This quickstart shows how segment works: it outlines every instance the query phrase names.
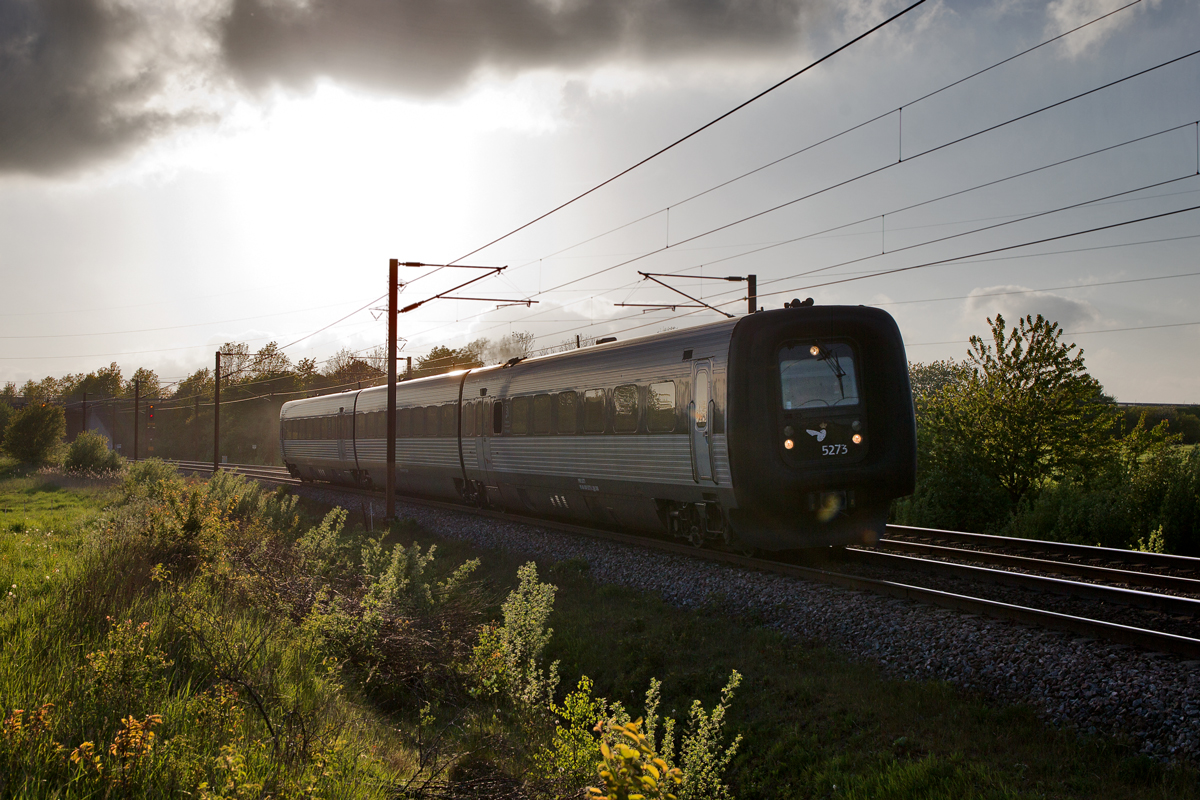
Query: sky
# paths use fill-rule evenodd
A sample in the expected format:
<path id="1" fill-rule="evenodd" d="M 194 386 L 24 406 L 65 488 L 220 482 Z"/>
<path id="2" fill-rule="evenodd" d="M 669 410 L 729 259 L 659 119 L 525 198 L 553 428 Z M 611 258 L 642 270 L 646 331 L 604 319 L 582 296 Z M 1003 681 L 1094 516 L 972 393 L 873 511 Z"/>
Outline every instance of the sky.
<path id="1" fill-rule="evenodd" d="M 96 370 L 116 361 L 126 373 L 148 366 L 168 383 L 210 365 L 222 342 L 279 343 L 294 361 L 382 345 L 388 260 L 508 267 L 458 294 L 487 300 L 437 300 L 399 318 L 404 356 L 530 330 L 539 349 L 585 337 L 650 335 L 746 313 L 745 285 L 711 278 L 756 274 L 761 306 L 773 309 L 794 298 L 882 307 L 897 318 L 911 361 L 964 358 L 971 335 L 987 335 L 989 317 L 1041 314 L 1061 325 L 1105 390 L 1122 402 L 1200 403 L 1200 39 L 1200 5 L 1190 0 L 931 0 L 627 174 L 538 222 L 522 227 L 724 114 L 902 10 L 911 0 L 3 0 L 0 4 L 0 383 Z M 472 270 L 403 268 L 402 305 L 430 298 L 476 275 Z M 665 281 L 721 310 L 698 308 L 638 272 L 688 274 Z"/>

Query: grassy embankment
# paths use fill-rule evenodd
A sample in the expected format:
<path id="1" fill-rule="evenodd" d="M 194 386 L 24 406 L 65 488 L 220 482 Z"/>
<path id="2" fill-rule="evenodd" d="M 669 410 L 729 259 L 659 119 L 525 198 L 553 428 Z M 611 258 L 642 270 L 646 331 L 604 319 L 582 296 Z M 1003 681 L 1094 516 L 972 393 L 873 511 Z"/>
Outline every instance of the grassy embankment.
<path id="1" fill-rule="evenodd" d="M 456 796 L 488 797 L 566 793 L 594 779 L 595 745 L 570 734 L 589 734 L 597 706 L 576 693 L 576 725 L 516 699 L 514 670 L 489 668 L 490 647 L 476 649 L 479 626 L 492 621 L 492 646 L 504 647 L 495 627 L 506 615 L 520 560 L 506 553 L 479 553 L 406 525 L 364 552 L 362 530 L 339 530 L 338 518 L 231 480 L 219 486 L 119 485 L 31 475 L 0 463 L 0 578 L 6 587 L 0 607 L 0 797 L 168 796 L 293 797 Z M 1162 768 L 1115 742 L 1048 730 L 1026 709 L 994 709 L 944 684 L 885 681 L 875 669 L 713 611 L 683 613 L 652 595 L 594 584 L 581 563 L 542 564 L 542 579 L 557 586 L 549 642 L 524 687 L 547 688 L 549 662 L 559 660 L 558 702 L 585 674 L 594 681 L 593 695 L 618 699 L 637 717 L 652 678 L 663 679 L 659 709 L 684 729 L 693 697 L 713 709 L 733 669 L 745 676 L 728 712 L 724 741 L 743 735 L 726 777 L 737 798 L 840 797 L 1198 797 L 1195 771 Z M 482 563 L 468 581 L 458 566 L 478 556 Z"/>

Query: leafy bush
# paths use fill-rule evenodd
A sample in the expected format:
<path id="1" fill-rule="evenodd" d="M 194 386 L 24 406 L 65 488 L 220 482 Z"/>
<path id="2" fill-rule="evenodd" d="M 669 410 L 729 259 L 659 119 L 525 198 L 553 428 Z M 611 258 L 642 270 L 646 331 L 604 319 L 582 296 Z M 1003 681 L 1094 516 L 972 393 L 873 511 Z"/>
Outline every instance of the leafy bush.
<path id="1" fill-rule="evenodd" d="M 156 458 L 133 462 L 126 474 L 123 487 L 126 494 L 133 497 L 142 497 L 156 499 L 162 498 L 167 488 L 176 488 L 182 486 L 182 480 L 175 466 Z"/>
<path id="2" fill-rule="evenodd" d="M 116 472 L 124 466 L 125 461 L 117 452 L 110 450 L 104 437 L 92 431 L 84 431 L 69 446 L 63 466 L 66 471 L 76 473 L 84 473 L 103 474 Z"/>
<path id="3" fill-rule="evenodd" d="M 510 701 L 525 719 L 548 712 L 558 681 L 558 661 L 552 663 L 546 671 L 541 664 L 541 654 L 554 632 L 545 626 L 553 607 L 556 586 L 538 582 L 536 563 L 531 561 L 518 568 L 519 587 L 509 594 L 502 606 L 504 624 L 499 633 L 505 678 L 504 688 Z"/>
<path id="4" fill-rule="evenodd" d="M 9 403 L 0 401 L 0 446 L 2 448 L 6 429 L 15 411 Z"/>
<path id="5" fill-rule="evenodd" d="M 741 677 L 735 669 L 721 693 L 721 699 L 711 712 L 706 712 L 699 700 L 694 701 L 689 712 L 689 725 L 676 753 L 674 738 L 674 719 L 663 719 L 661 741 L 655 741 L 660 721 L 657 712 L 661 683 L 653 679 L 646 696 L 645 734 L 642 733 L 642 718 L 631 723 L 618 706 L 613 717 L 596 726 L 602 737 L 601 751 L 602 759 L 597 769 L 604 784 L 603 789 L 588 787 L 589 797 L 621 800 L 637 797 L 688 800 L 732 800 L 732 794 L 721 778 L 741 743 L 740 734 L 726 748 L 722 742 L 725 716 Z M 678 795 L 669 791 L 677 787 Z"/>
<path id="6" fill-rule="evenodd" d="M 587 787 L 588 797 L 592 800 L 676 800 L 677 796 L 670 791 L 682 782 L 682 771 L 678 768 L 669 766 L 666 761 L 655 753 L 652 742 L 641 731 L 642 719 L 622 724 L 610 721 L 603 725 L 603 740 L 599 748 L 603 758 L 597 770 L 605 788 Z"/>
<path id="7" fill-rule="evenodd" d="M 4 446 L 6 451 L 21 462 L 32 464 L 43 464 L 52 460 L 56 449 L 65 436 L 66 430 L 65 414 L 62 408 L 49 404 L 32 403 L 12 415 L 5 429 Z"/>

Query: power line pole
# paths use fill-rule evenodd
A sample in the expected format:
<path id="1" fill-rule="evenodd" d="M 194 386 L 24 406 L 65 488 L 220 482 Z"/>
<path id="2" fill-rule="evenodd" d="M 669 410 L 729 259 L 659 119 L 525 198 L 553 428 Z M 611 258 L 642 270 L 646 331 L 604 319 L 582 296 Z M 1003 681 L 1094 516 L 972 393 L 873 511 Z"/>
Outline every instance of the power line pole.
<path id="1" fill-rule="evenodd" d="M 396 435 L 397 321 L 398 273 L 399 259 L 389 259 L 388 307 L 388 343 L 387 347 L 388 373 L 386 444 L 386 487 L 385 519 L 389 523 L 395 519 L 395 485 L 396 467 L 395 463 Z"/>
<path id="2" fill-rule="evenodd" d="M 134 441 L 133 442 L 133 462 L 138 461 L 139 437 L 140 401 L 140 379 L 135 379 L 135 396 L 133 424 Z"/>
<path id="3" fill-rule="evenodd" d="M 214 375 L 215 379 L 214 394 L 214 419 L 213 472 L 214 476 L 220 468 L 219 462 L 220 440 L 220 388 L 221 366 L 221 357 L 222 353 L 218 350 L 215 354 L 215 371 Z"/>
<path id="4" fill-rule="evenodd" d="M 756 313 L 757 299 L 757 283 L 755 274 L 750 274 L 746 276 L 747 288 L 748 312 L 750 314 Z"/>
<path id="5" fill-rule="evenodd" d="M 397 259 L 389 259 L 388 343 L 387 347 L 388 367 L 386 470 L 386 505 L 385 519 L 389 523 L 395 519 L 395 441 L 396 431 L 397 329 L 398 315 L 412 311 L 431 301 L 443 298 L 455 291 L 503 271 L 506 267 L 492 267 L 451 264 L 428 264 L 420 262 L 401 262 Z M 408 267 L 429 267 L 484 270 L 483 274 L 424 300 L 415 302 L 397 311 L 399 286 L 398 269 L 401 265 Z M 461 298 L 456 298 L 492 302 L 507 302 L 511 298 Z M 411 378 L 411 356 L 408 360 L 408 377 Z"/>
<path id="6" fill-rule="evenodd" d="M 87 430 L 87 392 L 84 390 L 82 400 L 82 428 L 81 433 L 86 432 Z"/>

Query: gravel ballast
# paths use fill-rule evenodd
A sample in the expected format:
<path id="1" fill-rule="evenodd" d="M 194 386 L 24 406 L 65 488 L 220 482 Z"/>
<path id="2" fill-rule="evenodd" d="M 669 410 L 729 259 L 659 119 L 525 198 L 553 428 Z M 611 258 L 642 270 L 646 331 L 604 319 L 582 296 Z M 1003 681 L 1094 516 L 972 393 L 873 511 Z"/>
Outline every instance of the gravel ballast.
<path id="1" fill-rule="evenodd" d="M 584 559 L 594 581 L 659 592 L 666 602 L 684 608 L 699 608 L 718 595 L 733 615 L 749 614 L 803 640 L 835 646 L 856 657 L 874 660 L 895 678 L 944 680 L 1001 701 L 1029 704 L 1053 723 L 1091 734 L 1113 734 L 1141 742 L 1140 752 L 1161 760 L 1200 761 L 1200 662 L 980 617 L 788 577 L 515 523 L 398 501 L 397 514 L 440 536 L 553 561 Z M 314 500 L 383 518 L 383 501 L 306 485 L 295 491 Z"/>

